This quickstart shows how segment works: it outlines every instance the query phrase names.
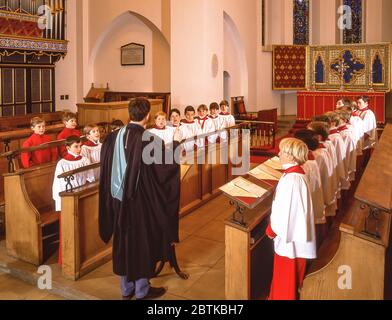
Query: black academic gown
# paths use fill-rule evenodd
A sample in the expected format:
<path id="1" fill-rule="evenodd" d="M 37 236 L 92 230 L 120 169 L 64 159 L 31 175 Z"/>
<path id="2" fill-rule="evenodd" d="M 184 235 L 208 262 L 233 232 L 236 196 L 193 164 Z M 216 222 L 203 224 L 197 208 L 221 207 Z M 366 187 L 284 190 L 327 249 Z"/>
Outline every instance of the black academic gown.
<path id="1" fill-rule="evenodd" d="M 125 142 L 127 165 L 125 176 L 124 197 L 122 202 L 111 197 L 111 171 L 115 141 L 117 137 L 117 132 L 108 136 L 102 147 L 101 156 L 100 204 L 99 217 L 100 234 L 103 241 L 108 242 L 113 235 L 113 272 L 120 276 L 127 276 L 128 281 L 133 281 L 143 278 L 149 279 L 154 276 L 157 262 L 162 261 L 167 262 L 170 255 L 171 244 L 179 242 L 178 230 L 179 220 L 180 176 L 180 166 L 172 160 L 172 164 L 147 164 L 142 161 L 142 152 L 150 142 L 142 142 L 142 136 L 145 128 L 134 124 L 128 124 L 125 136 Z M 180 143 L 174 142 L 174 149 Z"/>

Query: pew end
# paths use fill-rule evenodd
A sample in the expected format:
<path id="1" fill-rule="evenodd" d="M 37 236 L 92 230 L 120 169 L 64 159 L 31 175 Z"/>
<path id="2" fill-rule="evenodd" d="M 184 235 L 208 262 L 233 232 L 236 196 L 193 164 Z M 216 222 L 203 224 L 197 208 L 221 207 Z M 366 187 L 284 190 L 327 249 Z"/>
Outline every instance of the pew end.
<path id="1" fill-rule="evenodd" d="M 385 266 L 385 262 L 389 245 L 391 218 L 390 214 L 384 213 L 380 215 L 380 229 L 381 239 L 376 239 L 363 233 L 365 221 L 369 214 L 369 208 L 362 208 L 360 201 L 355 201 L 344 217 L 341 224 L 332 230 L 330 235 L 324 242 L 319 251 L 318 258 L 311 263 L 307 276 L 305 278 L 301 292 L 301 300 L 384 300 L 384 280 L 387 276 Z M 339 282 L 346 275 L 351 275 L 352 289 L 339 288 Z"/>
<path id="2" fill-rule="evenodd" d="M 98 216 L 99 204 L 99 183 L 92 183 L 74 189 L 70 192 L 64 192 L 60 193 L 62 205 L 61 220 L 62 246 L 62 275 L 66 278 L 75 281 L 100 266 L 110 261 L 112 257 L 112 243 L 106 244 L 100 239 L 99 232 Z"/>
<path id="3" fill-rule="evenodd" d="M 43 166 L 26 170 L 18 170 L 17 172 L 4 175 L 5 197 L 6 204 L 5 209 L 6 231 L 6 246 L 8 253 L 12 256 L 35 265 L 42 265 L 57 249 L 56 243 L 58 243 L 59 230 L 58 222 L 59 218 L 58 213 L 55 212 L 51 194 L 55 163 L 51 163 Z"/>

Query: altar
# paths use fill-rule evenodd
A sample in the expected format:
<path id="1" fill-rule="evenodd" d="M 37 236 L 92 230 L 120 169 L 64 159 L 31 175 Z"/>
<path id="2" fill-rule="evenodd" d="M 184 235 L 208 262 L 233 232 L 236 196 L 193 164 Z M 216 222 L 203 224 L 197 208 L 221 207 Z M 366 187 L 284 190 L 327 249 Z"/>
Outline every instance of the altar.
<path id="1" fill-rule="evenodd" d="M 343 98 L 347 98 L 355 101 L 359 96 L 364 95 L 368 96 L 370 99 L 369 106 L 376 115 L 377 123 L 381 124 L 385 124 L 386 120 L 385 110 L 386 108 L 386 94 L 383 92 L 342 92 L 338 91 L 334 92 L 312 91 L 299 91 L 297 94 L 297 120 L 311 121 L 314 116 L 323 114 L 329 111 L 335 110 L 337 101 Z"/>
<path id="2" fill-rule="evenodd" d="M 391 90 L 392 77 L 391 73 L 392 45 L 388 43 L 377 43 L 375 44 L 352 44 L 317 46 L 293 46 L 281 45 L 273 47 L 273 90 L 297 90 L 297 121 L 310 121 L 313 117 L 335 109 L 336 102 L 344 97 L 355 101 L 361 94 L 370 97 L 369 107 L 374 111 L 378 124 L 386 124 L 386 107 L 390 104 L 388 94 Z"/>

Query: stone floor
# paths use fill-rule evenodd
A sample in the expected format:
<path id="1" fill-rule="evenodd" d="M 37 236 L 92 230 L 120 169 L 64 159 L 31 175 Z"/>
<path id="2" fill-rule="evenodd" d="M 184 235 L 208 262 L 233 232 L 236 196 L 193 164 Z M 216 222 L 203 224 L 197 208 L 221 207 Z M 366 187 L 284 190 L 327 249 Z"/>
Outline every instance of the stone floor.
<path id="1" fill-rule="evenodd" d="M 194 299 L 201 300 L 220 300 L 225 298 L 224 245 L 224 220 L 230 215 L 231 209 L 227 199 L 223 196 L 219 196 L 180 221 L 180 243 L 177 248 L 177 255 L 180 267 L 191 276 L 186 280 L 181 280 L 167 265 L 158 278 L 152 280 L 153 286 L 164 286 L 168 288 L 168 293 L 161 299 L 168 300 Z M 53 277 L 53 289 L 49 291 L 40 291 L 36 286 L 39 275 L 36 267 L 9 257 L 6 253 L 4 240 L 0 244 L 0 272 L 4 271 L 0 276 L 0 299 L 69 299 L 98 299 L 115 300 L 120 299 L 119 278 L 112 273 L 112 266 L 111 262 L 104 265 L 75 282 L 64 279 L 59 268 L 56 263 L 56 256 L 52 257 L 46 264 L 51 266 Z"/>
<path id="2" fill-rule="evenodd" d="M 0 271 L 0 300 L 63 300 L 63 298 L 59 296 L 46 291 L 43 291 L 34 286 Z"/>

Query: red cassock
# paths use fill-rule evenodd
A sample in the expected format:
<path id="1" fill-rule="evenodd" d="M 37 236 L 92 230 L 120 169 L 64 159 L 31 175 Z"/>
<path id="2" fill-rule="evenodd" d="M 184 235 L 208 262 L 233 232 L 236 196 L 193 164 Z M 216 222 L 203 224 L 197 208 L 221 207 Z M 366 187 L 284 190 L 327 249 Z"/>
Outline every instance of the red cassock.
<path id="1" fill-rule="evenodd" d="M 311 203 L 311 196 L 303 180 L 304 172 L 301 166 L 293 166 L 285 171 L 285 173 L 280 182 L 281 186 L 278 186 L 274 201 L 280 201 L 284 198 L 286 203 L 282 205 L 273 204 L 271 219 L 271 223 L 267 227 L 266 234 L 269 238 L 274 239 L 275 249 L 273 275 L 270 292 L 269 300 L 296 300 L 300 297 L 298 290 L 302 285 L 305 276 L 307 260 L 315 257 L 316 248 L 315 243 L 315 239 L 313 209 Z M 276 212 L 276 209 L 284 209 L 288 201 L 287 194 L 292 194 L 291 205 L 293 211 L 288 214 L 281 211 Z M 298 222 L 304 215 L 310 215 L 301 222 Z M 282 230 L 288 230 L 286 235 L 282 233 Z M 298 192 L 297 197 L 292 193 Z M 304 205 L 301 204 L 301 198 L 304 202 Z M 309 222 L 311 227 L 306 226 Z M 278 228 L 274 231 L 273 226 Z M 285 221 L 286 217 L 290 220 Z M 291 174 L 297 174 L 293 177 Z"/>
<path id="2" fill-rule="evenodd" d="M 80 137 L 81 135 L 79 130 L 73 129 L 64 128 L 62 132 L 57 136 L 57 140 L 62 140 L 66 139 L 71 136 L 76 136 Z M 64 157 L 67 153 L 65 146 L 60 146 L 59 149 L 59 153 L 61 157 Z"/>
<path id="3" fill-rule="evenodd" d="M 269 296 L 268 300 L 297 300 L 299 297 L 298 290 L 302 285 L 305 276 L 306 268 L 306 259 L 300 258 L 290 259 L 286 257 L 282 257 L 275 253 L 274 258 L 273 277 Z M 270 223 L 266 231 L 267 236 L 271 238 L 275 238 L 276 236 L 272 229 Z"/>
<path id="4" fill-rule="evenodd" d="M 46 163 L 57 160 L 57 148 L 52 148 L 48 149 L 39 150 L 29 153 L 21 153 L 21 161 L 24 168 L 30 168 L 31 166 L 38 165 Z M 29 148 L 40 145 L 46 143 L 53 141 L 49 136 L 45 135 L 39 135 L 34 133 L 23 143 L 22 148 Z"/>

